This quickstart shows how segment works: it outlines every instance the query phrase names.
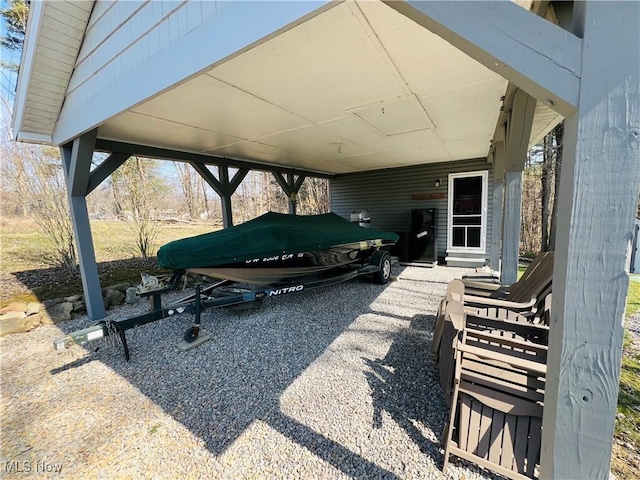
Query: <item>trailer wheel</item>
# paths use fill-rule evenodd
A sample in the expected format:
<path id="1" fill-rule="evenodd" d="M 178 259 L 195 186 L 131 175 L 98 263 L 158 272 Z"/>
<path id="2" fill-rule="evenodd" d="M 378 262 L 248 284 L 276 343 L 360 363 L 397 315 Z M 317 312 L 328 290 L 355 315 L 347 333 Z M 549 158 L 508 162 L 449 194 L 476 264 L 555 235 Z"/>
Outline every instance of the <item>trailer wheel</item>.
<path id="1" fill-rule="evenodd" d="M 389 282 L 391 275 L 391 257 L 388 251 L 379 251 L 374 254 L 371 263 L 373 264 L 377 264 L 379 268 L 377 272 L 373 274 L 373 278 L 375 282 L 381 285 L 387 284 Z"/>
<path id="2" fill-rule="evenodd" d="M 186 331 L 183 338 L 187 343 L 191 343 L 195 341 L 198 338 L 199 334 L 199 327 L 194 325 Z"/>

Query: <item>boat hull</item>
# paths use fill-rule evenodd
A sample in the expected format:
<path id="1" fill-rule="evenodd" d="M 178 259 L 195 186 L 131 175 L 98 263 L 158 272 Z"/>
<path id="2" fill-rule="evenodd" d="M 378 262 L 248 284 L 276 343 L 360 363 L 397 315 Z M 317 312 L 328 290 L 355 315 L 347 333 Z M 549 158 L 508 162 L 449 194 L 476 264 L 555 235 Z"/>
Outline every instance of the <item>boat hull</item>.
<path id="1" fill-rule="evenodd" d="M 348 264 L 365 261 L 378 249 L 393 244 L 379 240 L 367 240 L 347 244 L 339 245 L 326 249 L 315 251 L 255 258 L 240 262 L 230 264 L 204 267 L 188 268 L 187 272 L 238 282 L 259 285 L 265 285 L 277 283 L 290 279 L 313 275 Z"/>

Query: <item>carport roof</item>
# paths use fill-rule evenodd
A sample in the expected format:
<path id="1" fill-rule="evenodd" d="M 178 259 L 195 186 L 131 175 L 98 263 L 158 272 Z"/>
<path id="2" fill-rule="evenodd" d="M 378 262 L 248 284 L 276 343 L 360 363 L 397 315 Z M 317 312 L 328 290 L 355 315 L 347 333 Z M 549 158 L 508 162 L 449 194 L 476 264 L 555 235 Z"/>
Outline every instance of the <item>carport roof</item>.
<path id="1" fill-rule="evenodd" d="M 98 139 L 102 139 L 333 174 L 487 157 L 509 82 L 435 35 L 379 1 L 330 3 L 195 74 L 94 125 L 87 125 L 87 129 L 98 126 Z M 43 7 L 23 59 L 23 71 L 16 102 L 15 130 L 19 139 L 55 143 L 52 136 L 67 93 L 73 72 L 70 59 L 77 59 L 83 37 L 77 34 L 89 20 L 90 12 L 76 9 L 75 2 L 55 2 L 56 8 Z M 533 144 L 561 120 L 559 114 L 538 103 L 530 140 Z M 53 41 L 45 33 L 66 18 L 73 27 L 77 44 L 68 38 L 65 44 Z M 42 102 L 42 80 L 55 72 L 57 88 L 47 92 L 47 102 Z M 57 49 L 66 53 L 53 58 L 47 53 Z M 66 69 L 52 69 L 63 61 Z"/>

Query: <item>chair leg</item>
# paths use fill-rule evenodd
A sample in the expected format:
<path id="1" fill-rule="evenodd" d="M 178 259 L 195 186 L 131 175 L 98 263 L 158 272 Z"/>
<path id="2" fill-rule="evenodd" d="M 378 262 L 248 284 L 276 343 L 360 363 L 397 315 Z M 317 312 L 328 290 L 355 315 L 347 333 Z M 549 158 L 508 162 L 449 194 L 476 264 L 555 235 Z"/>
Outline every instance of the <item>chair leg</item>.
<path id="1" fill-rule="evenodd" d="M 450 410 L 449 422 L 444 428 L 442 440 L 442 443 L 444 447 L 444 458 L 442 472 L 446 473 L 449 461 L 449 453 L 451 442 L 453 429 L 454 427 L 457 408 L 458 392 L 458 384 L 457 381 L 454 390 Z"/>
<path id="2" fill-rule="evenodd" d="M 431 346 L 430 355 L 431 360 L 436 363 L 438 362 L 440 346 L 444 327 L 445 313 L 447 301 L 445 298 L 441 303 L 436 315 L 436 320 L 434 330 L 433 338 Z"/>

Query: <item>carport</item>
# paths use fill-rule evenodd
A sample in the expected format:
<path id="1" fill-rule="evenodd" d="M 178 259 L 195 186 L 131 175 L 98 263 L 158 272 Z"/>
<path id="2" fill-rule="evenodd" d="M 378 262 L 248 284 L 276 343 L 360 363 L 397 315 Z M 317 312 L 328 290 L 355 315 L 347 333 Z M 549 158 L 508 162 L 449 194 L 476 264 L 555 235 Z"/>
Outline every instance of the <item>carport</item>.
<path id="1" fill-rule="evenodd" d="M 523 167 L 528 147 L 565 117 L 565 137 L 544 424 L 542 478 L 608 478 L 623 332 L 622 325 L 634 215 L 640 177 L 638 165 L 640 6 L 635 2 L 228 2 L 97 2 L 35 2 L 32 8 L 15 105 L 14 130 L 17 140 L 61 146 L 89 316 L 97 320 L 104 315 L 85 197 L 131 155 L 190 162 L 222 198 L 225 227 L 232 224 L 230 203 L 233 193 L 249 169 L 271 170 L 291 199 L 307 176 L 335 177 L 342 174 L 475 158 L 485 159 L 493 179 L 491 264 L 500 262 L 505 283 L 516 279 Z M 109 152 L 108 159 L 92 170 L 91 161 L 94 151 Z M 208 166 L 218 166 L 217 177 Z"/>

